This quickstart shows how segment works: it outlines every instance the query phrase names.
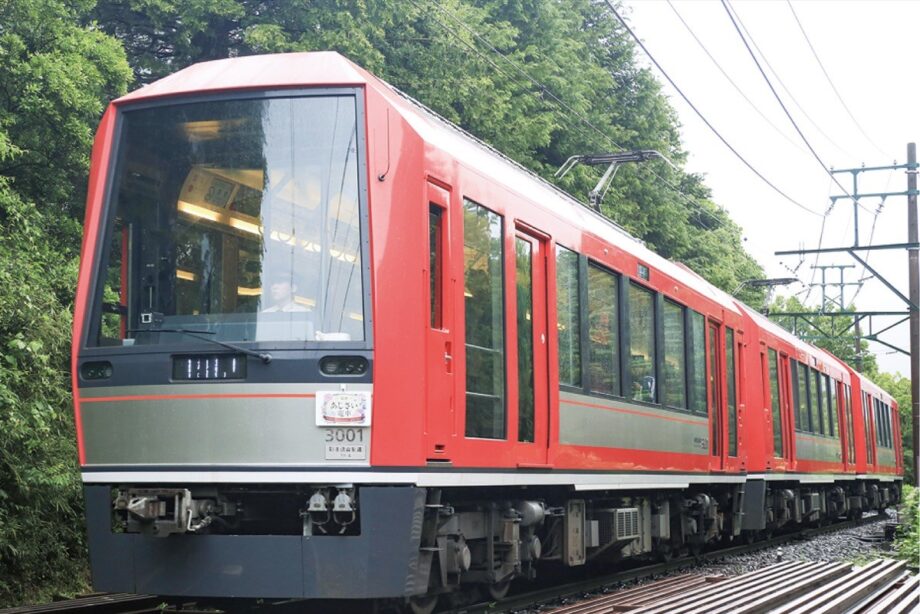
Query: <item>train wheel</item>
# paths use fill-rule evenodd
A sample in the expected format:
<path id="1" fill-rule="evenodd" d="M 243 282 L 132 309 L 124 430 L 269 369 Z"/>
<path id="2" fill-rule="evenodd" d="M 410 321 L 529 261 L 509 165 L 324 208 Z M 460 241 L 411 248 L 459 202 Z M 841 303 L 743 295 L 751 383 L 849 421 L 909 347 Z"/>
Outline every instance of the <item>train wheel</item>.
<path id="1" fill-rule="evenodd" d="M 409 608 L 412 614 L 431 614 L 434 610 L 438 601 L 439 595 L 436 594 L 432 595 L 426 595 L 410 597 L 408 601 Z"/>
<path id="2" fill-rule="evenodd" d="M 492 584 L 487 586 L 487 591 L 490 598 L 496 601 L 504 599 L 507 595 L 509 591 L 511 583 L 511 579 L 506 579 L 506 580 Z"/>

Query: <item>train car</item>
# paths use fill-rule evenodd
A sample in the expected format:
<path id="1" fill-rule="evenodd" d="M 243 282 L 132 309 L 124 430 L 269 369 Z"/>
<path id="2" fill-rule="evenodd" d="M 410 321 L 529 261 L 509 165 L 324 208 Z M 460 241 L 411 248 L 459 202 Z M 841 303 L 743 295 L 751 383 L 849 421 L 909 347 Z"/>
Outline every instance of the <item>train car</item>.
<path id="1" fill-rule="evenodd" d="M 767 323 L 682 265 L 662 259 L 608 220 L 335 53 L 301 53 L 225 59 L 192 66 L 111 103 L 102 120 L 94 145 L 74 324 L 73 389 L 94 586 L 98 589 L 195 597 L 394 599 L 424 613 L 444 594 L 483 591 L 499 599 L 515 578 L 535 578 L 540 568 L 611 564 L 630 558 L 666 557 L 735 538 L 753 538 L 781 524 L 830 520 L 847 512 L 832 502 L 834 484 L 814 477 L 845 468 L 793 430 L 795 388 L 786 380 L 785 427 L 791 456 L 769 457 L 761 341 L 802 364 L 805 391 L 846 380 L 841 365 Z M 770 501 L 767 474 L 782 470 L 785 487 Z M 815 419 L 832 406 L 817 401 Z"/>

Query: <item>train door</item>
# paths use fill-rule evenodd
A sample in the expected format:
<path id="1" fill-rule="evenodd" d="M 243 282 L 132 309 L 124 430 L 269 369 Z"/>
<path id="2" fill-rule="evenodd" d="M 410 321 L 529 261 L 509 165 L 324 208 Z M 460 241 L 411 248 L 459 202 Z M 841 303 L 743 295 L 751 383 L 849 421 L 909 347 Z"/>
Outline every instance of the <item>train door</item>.
<path id="1" fill-rule="evenodd" d="M 791 380 L 788 354 L 782 353 L 780 357 L 779 368 L 779 380 L 781 391 L 780 397 L 781 403 L 782 458 L 785 462 L 784 468 L 788 469 L 793 458 L 795 439 L 795 426 L 792 388 L 793 384 Z"/>
<path id="2" fill-rule="evenodd" d="M 516 297 L 513 317 L 516 321 L 517 377 L 518 384 L 517 441 L 520 447 L 518 465 L 531 463 L 540 464 L 546 463 L 548 448 L 548 358 L 547 341 L 548 337 L 547 314 L 547 240 L 518 227 L 514 240 L 515 283 Z"/>
<path id="3" fill-rule="evenodd" d="M 428 181 L 427 188 L 428 216 L 428 254 L 426 270 L 426 278 L 429 300 L 427 331 L 425 448 L 427 459 L 434 461 L 446 461 L 450 459 L 455 420 L 454 378 L 453 313 L 450 289 L 451 285 L 450 212 L 450 191 Z"/>
<path id="4" fill-rule="evenodd" d="M 722 390 L 722 346 L 720 342 L 720 324 L 711 320 L 708 322 L 707 347 L 707 386 L 708 408 L 710 419 L 710 469 L 715 470 L 722 470 L 725 465 L 725 436 L 723 432 L 725 407 Z"/>

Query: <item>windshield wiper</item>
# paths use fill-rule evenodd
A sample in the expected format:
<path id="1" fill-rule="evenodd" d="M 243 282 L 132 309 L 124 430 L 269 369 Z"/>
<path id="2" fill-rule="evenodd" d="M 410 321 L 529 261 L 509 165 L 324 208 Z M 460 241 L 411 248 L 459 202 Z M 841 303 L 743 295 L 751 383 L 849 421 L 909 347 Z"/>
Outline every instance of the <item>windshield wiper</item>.
<path id="1" fill-rule="evenodd" d="M 144 332 L 153 333 L 176 333 L 186 335 L 212 343 L 251 356 L 259 358 L 264 364 L 268 364 L 272 362 L 272 354 L 265 352 L 259 352 L 251 350 L 229 343 L 208 337 L 205 335 L 215 335 L 217 332 L 209 331 L 199 331 L 177 328 L 143 328 L 139 329 L 129 329 L 125 332 L 132 333 Z"/>

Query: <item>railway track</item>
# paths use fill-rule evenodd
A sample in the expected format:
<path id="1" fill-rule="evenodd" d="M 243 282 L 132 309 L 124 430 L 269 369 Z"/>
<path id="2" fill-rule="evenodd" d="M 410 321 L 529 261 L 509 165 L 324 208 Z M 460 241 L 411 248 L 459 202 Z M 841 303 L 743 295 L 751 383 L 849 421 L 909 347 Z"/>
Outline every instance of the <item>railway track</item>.
<path id="1" fill-rule="evenodd" d="M 884 513 L 857 520 L 846 521 L 822 527 L 811 527 L 752 543 L 728 547 L 679 558 L 668 561 L 595 576 L 590 578 L 511 595 L 500 603 L 490 602 L 482 602 L 464 608 L 444 609 L 439 612 L 454 612 L 466 614 L 514 612 L 593 593 L 600 591 L 609 586 L 657 576 L 694 567 L 707 562 L 777 547 L 795 540 L 805 539 L 818 535 L 883 521 L 888 517 Z"/>
<path id="2" fill-rule="evenodd" d="M 838 531 L 884 520 L 888 516 L 876 515 L 857 520 L 844 522 L 817 528 L 808 528 L 750 544 L 738 545 L 662 562 L 618 571 L 572 582 L 567 582 L 511 595 L 501 602 L 483 602 L 460 607 L 446 607 L 437 611 L 462 614 L 495 613 L 525 610 L 539 605 L 597 592 L 609 586 L 652 577 L 685 569 L 707 562 L 775 547 L 796 540 L 834 531 Z M 94 594 L 47 604 L 0 609 L 0 614 L 56 614 L 64 612 L 75 612 L 89 614 L 141 614 L 167 612 L 179 612 L 183 614 L 219 614 L 223 612 L 271 613 L 292 612 L 316 613 L 329 611 L 327 601 L 323 607 L 296 600 L 260 605 L 249 602 L 215 607 L 210 604 L 206 607 L 193 603 L 181 603 L 155 596 L 119 593 L 115 594 Z M 360 611 L 347 607 L 342 611 Z M 385 607 L 379 611 L 389 611 Z"/>

